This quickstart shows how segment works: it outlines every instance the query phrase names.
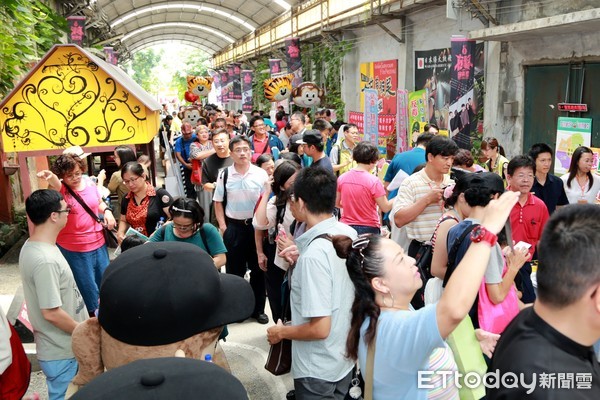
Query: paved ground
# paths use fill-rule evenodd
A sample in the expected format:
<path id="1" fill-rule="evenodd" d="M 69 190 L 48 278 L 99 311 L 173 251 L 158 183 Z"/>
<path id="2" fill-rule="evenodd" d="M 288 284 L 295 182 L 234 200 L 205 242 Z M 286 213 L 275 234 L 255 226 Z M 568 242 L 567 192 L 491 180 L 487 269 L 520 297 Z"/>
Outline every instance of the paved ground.
<path id="1" fill-rule="evenodd" d="M 285 395 L 293 386 L 290 374 L 279 377 L 275 377 L 264 369 L 264 365 L 269 348 L 266 339 L 266 329 L 272 322 L 268 325 L 261 325 L 252 320 L 247 320 L 246 322 L 229 326 L 229 335 L 226 341 L 222 346 L 230 364 L 232 372 L 243 384 L 246 388 L 250 399 L 263 400 L 285 400 Z M 12 248 L 0 261 L 0 305 L 7 310 L 17 289 L 21 284 L 18 269 L 18 255 L 24 239 Z M 43 374 L 39 371 L 32 373 L 31 384 L 28 394 L 35 392 L 40 394 L 40 399 L 44 400 L 48 398 Z M 271 314 L 268 309 L 267 314 Z"/>

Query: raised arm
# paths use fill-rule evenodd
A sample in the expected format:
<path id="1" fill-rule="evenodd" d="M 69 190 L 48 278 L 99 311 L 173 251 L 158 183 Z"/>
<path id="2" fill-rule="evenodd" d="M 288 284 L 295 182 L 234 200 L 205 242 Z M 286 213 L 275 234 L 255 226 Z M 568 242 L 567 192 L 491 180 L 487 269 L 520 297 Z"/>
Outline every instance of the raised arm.
<path id="1" fill-rule="evenodd" d="M 448 283 L 437 306 L 437 321 L 441 337 L 445 339 L 456 327 L 469 312 L 475 299 L 484 276 L 493 246 L 484 241 L 471 243 L 465 255 L 450 278 Z M 518 200 L 519 192 L 505 192 L 498 200 L 492 200 L 488 205 L 481 226 L 494 234 L 500 232 L 511 210 Z"/>

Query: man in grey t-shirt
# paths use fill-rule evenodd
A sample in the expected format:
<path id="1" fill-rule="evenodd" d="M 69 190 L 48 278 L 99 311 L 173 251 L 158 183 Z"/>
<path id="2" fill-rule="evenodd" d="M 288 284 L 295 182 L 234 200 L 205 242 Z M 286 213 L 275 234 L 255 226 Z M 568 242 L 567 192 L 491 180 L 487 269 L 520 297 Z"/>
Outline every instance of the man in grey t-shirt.
<path id="1" fill-rule="evenodd" d="M 78 324 L 88 318 L 87 311 L 81 295 L 77 287 L 70 267 L 56 245 L 56 237 L 66 224 L 70 210 L 59 191 L 45 189 L 34 191 L 26 200 L 26 212 L 34 227 L 33 232 L 22 248 L 19 259 L 19 266 L 23 284 L 29 319 L 34 329 L 34 335 L 39 363 L 46 377 L 50 400 L 64 398 L 68 385 L 77 372 L 78 366 L 71 349 L 71 333 Z"/>

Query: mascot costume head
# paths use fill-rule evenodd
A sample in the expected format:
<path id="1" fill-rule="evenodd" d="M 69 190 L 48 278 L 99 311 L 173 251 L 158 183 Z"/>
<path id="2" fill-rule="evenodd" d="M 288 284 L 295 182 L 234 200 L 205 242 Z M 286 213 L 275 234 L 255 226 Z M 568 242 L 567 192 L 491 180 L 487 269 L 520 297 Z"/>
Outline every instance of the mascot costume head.
<path id="1" fill-rule="evenodd" d="M 185 93 L 185 99 L 188 101 L 193 103 L 199 99 L 199 98 L 208 96 L 208 95 L 212 88 L 213 78 L 211 77 L 187 76 L 187 85 L 188 89 Z"/>
<path id="2" fill-rule="evenodd" d="M 142 359 L 179 356 L 196 359 L 204 359 L 204 354 L 213 354 L 218 337 L 226 324 L 244 320 L 251 315 L 254 305 L 254 296 L 250 285 L 242 278 L 229 274 L 220 274 L 215 267 L 212 257 L 196 246 L 188 243 L 175 242 L 146 243 L 131 249 L 118 256 L 105 271 L 100 291 L 100 304 L 98 318 L 92 318 L 78 325 L 72 335 L 72 348 L 79 365 L 79 370 L 72 383 L 78 387 L 86 384 L 105 371 Z M 220 364 L 219 357 L 213 357 L 216 364 Z M 222 361 L 227 368 L 226 360 Z"/>
<path id="3" fill-rule="evenodd" d="M 318 87 L 315 83 L 311 82 L 304 82 L 294 89 L 292 93 L 292 99 L 295 105 L 302 107 L 308 107 L 319 106 L 324 96 L 324 90 Z"/>
<path id="4" fill-rule="evenodd" d="M 192 105 L 185 108 L 182 112 L 182 123 L 185 122 L 191 123 L 192 127 L 196 127 L 202 116 L 202 108 L 196 105 Z"/>
<path id="5" fill-rule="evenodd" d="M 292 93 L 292 81 L 295 75 L 291 74 L 273 78 L 266 79 L 263 83 L 264 89 L 264 93 L 267 100 L 271 102 L 277 102 L 282 101 L 289 98 Z"/>

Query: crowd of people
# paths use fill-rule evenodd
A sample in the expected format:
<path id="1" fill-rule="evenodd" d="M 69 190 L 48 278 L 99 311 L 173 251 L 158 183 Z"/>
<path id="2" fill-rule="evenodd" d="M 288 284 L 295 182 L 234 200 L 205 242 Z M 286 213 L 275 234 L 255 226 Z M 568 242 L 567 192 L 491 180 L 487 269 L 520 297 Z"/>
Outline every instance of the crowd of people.
<path id="1" fill-rule="evenodd" d="M 467 352 L 481 358 L 492 372 L 525 374 L 528 383 L 534 373 L 555 376 L 551 382 L 539 380 L 533 394 L 521 383 L 485 386 L 487 399 L 555 398 L 600 398 L 600 365 L 592 347 L 600 338 L 600 206 L 600 177 L 592 170 L 593 152 L 583 145 L 574 151 L 568 173 L 559 178 L 550 173 L 554 152 L 546 143 L 534 144 L 528 152 L 508 159 L 497 138 L 485 138 L 476 156 L 452 139 L 439 135 L 436 125 L 427 125 L 411 150 L 394 155 L 382 180 L 373 172 L 381 157 L 376 145 L 362 141 L 357 125 L 332 121 L 329 110 L 318 111 L 313 124 L 305 113 L 277 111 L 275 124 L 267 115 L 223 112 L 208 107 L 194 124 L 182 121 L 178 138 L 172 125 L 179 115 L 167 115 L 161 126 L 161 151 L 173 151 L 181 169 L 185 196 L 175 199 L 164 189 L 150 184 L 147 171 L 130 148 L 118 146 L 114 154 L 119 169 L 107 184 L 117 201 L 109 205 L 95 182 L 86 175 L 85 154 L 65 153 L 37 176 L 47 181 L 50 189 L 35 191 L 27 200 L 27 214 L 36 228 L 22 250 L 20 264 L 28 307 L 51 399 L 62 398 L 78 367 L 69 346 L 69 335 L 78 323 L 96 314 L 103 274 L 110 261 L 102 230 L 115 228 L 122 250 L 145 243 L 131 229 L 154 242 L 186 242 L 208 252 L 217 270 L 242 277 L 248 274 L 255 301 L 251 317 L 262 325 L 271 322 L 265 311 L 268 300 L 272 323 L 265 332 L 271 346 L 288 339 L 292 344 L 291 361 L 295 399 L 344 399 L 358 374 L 372 383 L 372 399 L 460 398 L 454 374 L 467 373 L 456 360 Z M 477 348 L 457 347 L 452 332 L 465 322 Z M 425 385 L 421 377 L 424 370 L 435 376 Z"/>

